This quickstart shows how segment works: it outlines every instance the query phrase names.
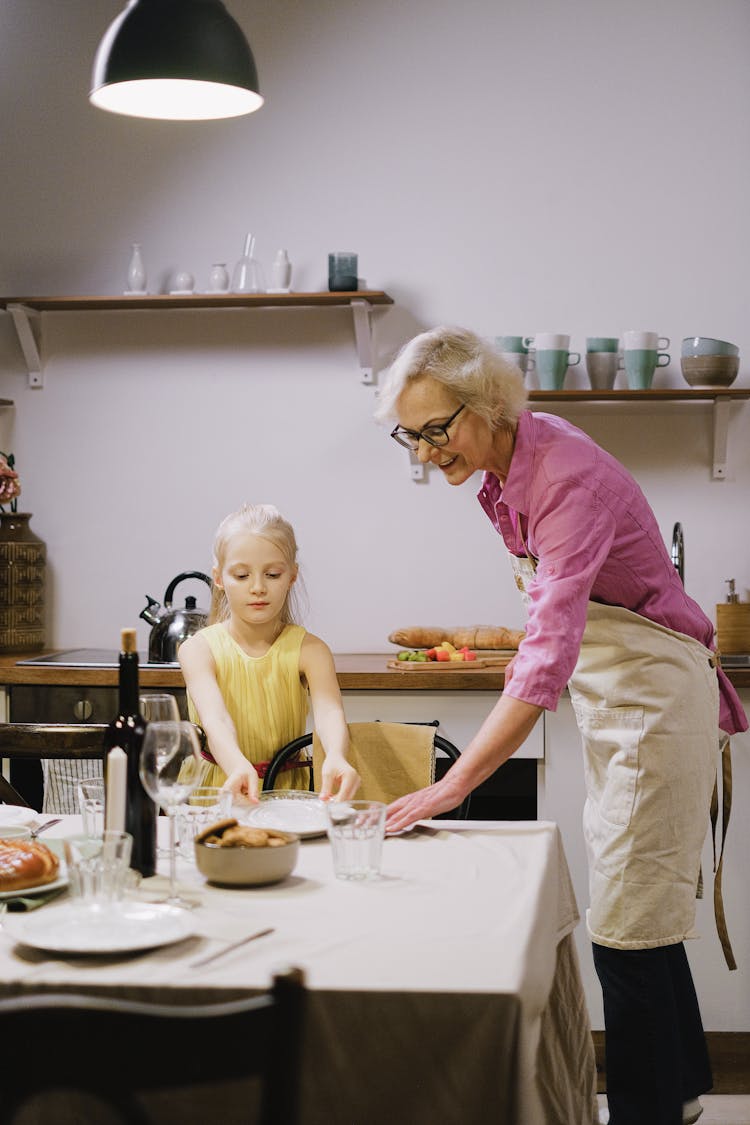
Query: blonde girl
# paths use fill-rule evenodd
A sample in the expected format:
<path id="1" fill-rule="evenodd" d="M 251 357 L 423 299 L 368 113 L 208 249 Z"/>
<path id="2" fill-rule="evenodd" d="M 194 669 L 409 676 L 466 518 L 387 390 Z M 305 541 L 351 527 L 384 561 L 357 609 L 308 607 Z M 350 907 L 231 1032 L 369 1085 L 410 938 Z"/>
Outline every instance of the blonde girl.
<path id="1" fill-rule="evenodd" d="M 236 800 L 255 802 L 269 761 L 279 748 L 305 732 L 308 708 L 311 704 L 314 726 L 326 753 L 322 774 L 321 798 L 353 796 L 360 777 L 346 759 L 350 743 L 332 654 L 325 643 L 294 622 L 293 595 L 298 573 L 296 540 L 292 527 L 271 504 L 246 505 L 223 520 L 216 533 L 213 551 L 213 592 L 209 623 L 180 646 L 178 656 L 187 688 L 190 715 L 206 732 L 211 760 L 202 783 L 227 787 Z M 278 787 L 306 787 L 308 774 L 293 769 L 279 776 Z"/>

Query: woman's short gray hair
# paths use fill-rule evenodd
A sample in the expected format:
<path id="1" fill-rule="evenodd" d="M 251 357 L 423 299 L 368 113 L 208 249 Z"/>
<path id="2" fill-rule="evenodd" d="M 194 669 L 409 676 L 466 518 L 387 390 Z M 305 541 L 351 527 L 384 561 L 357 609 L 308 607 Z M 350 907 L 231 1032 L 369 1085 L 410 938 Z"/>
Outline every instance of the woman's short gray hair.
<path id="1" fill-rule="evenodd" d="M 485 420 L 494 429 L 514 426 L 527 404 L 527 394 L 520 370 L 504 358 L 483 338 L 468 330 L 456 327 L 441 326 L 418 335 L 404 345 L 391 367 L 377 396 L 376 419 L 383 422 L 396 416 L 396 406 L 398 398 L 410 382 L 422 376 L 428 376 L 452 390 L 459 401 Z"/>

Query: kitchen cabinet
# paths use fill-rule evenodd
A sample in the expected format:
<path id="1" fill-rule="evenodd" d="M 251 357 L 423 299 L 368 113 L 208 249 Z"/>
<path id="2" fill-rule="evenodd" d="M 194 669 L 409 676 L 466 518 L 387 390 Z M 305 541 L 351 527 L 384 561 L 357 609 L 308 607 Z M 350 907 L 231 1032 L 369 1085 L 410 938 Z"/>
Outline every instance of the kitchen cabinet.
<path id="1" fill-rule="evenodd" d="M 393 300 L 386 292 L 374 290 L 359 290 L 348 292 L 303 292 L 246 294 L 226 293 L 195 293 L 180 295 L 165 294 L 138 296 L 65 296 L 43 297 L 0 297 L 0 307 L 11 315 L 28 370 L 29 386 L 39 388 L 43 387 L 42 338 L 42 318 L 45 313 L 122 311 L 138 312 L 180 310 L 223 310 L 310 307 L 322 308 L 349 307 L 352 312 L 356 346 L 363 382 L 372 384 L 374 368 L 370 316 L 373 307 L 393 304 Z"/>
<path id="2" fill-rule="evenodd" d="M 750 388 L 736 387 L 705 389 L 653 388 L 645 390 L 619 390 L 603 391 L 582 389 L 554 391 L 539 390 L 529 391 L 530 404 L 545 403 L 557 411 L 572 403 L 632 403 L 665 404 L 677 402 L 711 403 L 713 415 L 713 440 L 712 477 L 718 480 L 725 479 L 727 470 L 729 421 L 732 402 L 750 399 Z"/>

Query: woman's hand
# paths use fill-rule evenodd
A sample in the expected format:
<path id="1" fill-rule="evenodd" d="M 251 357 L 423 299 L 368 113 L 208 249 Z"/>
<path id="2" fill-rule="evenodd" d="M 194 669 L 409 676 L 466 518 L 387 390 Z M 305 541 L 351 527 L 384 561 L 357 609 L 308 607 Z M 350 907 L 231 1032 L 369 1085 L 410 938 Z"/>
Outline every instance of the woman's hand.
<path id="1" fill-rule="evenodd" d="M 418 820 L 429 819 L 440 813 L 449 811 L 461 804 L 466 794 L 458 792 L 456 786 L 447 776 L 435 783 L 398 799 L 388 806 L 386 820 L 386 834 L 398 833 L 410 827 Z"/>
<path id="2" fill-rule="evenodd" d="M 325 800 L 333 799 L 347 800 L 353 797 L 360 783 L 360 778 L 357 772 L 351 764 L 343 758 L 329 754 L 325 758 L 322 768 L 320 799 Z"/>
<path id="3" fill-rule="evenodd" d="M 233 800 L 240 804 L 257 804 L 259 800 L 259 778 L 257 773 L 250 763 L 245 763 L 230 772 L 222 788 L 231 792 Z"/>

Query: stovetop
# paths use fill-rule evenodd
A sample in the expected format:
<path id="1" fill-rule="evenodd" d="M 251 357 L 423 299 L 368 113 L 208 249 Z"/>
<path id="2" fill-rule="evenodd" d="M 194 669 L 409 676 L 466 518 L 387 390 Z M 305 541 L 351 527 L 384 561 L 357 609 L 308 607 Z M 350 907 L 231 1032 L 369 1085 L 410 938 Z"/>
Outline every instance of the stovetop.
<path id="1" fill-rule="evenodd" d="M 53 665 L 58 667 L 81 668 L 117 668 L 119 664 L 119 654 L 117 650 L 78 648 L 21 660 L 17 664 L 25 666 L 46 666 Z M 179 667 L 178 662 L 160 663 L 148 663 L 147 653 L 139 652 L 139 663 L 141 668 L 155 668 L 162 669 Z"/>

